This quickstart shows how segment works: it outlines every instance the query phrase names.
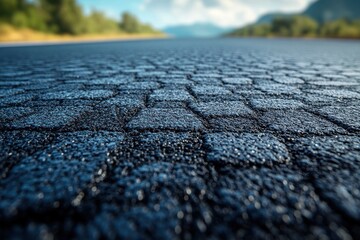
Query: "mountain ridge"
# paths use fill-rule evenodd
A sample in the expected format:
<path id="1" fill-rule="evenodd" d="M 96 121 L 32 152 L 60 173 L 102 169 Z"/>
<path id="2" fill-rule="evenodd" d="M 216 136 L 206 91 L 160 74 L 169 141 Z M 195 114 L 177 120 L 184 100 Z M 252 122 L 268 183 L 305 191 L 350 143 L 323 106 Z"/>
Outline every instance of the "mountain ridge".
<path id="1" fill-rule="evenodd" d="M 355 19 L 360 18 L 360 0 L 319 0 L 308 6 L 308 8 L 301 14 L 308 16 L 321 23 L 328 21 L 336 20 L 342 18 Z"/>
<path id="2" fill-rule="evenodd" d="M 286 37 L 309 38 L 315 38 L 319 37 L 324 38 L 335 38 L 360 39 L 360 1 L 356 0 L 317 0 L 309 5 L 304 11 L 297 13 L 269 13 L 262 16 L 255 23 L 244 26 L 227 33 L 223 36 L 236 37 Z"/>
<path id="3" fill-rule="evenodd" d="M 309 5 L 304 11 L 296 13 L 271 12 L 259 17 L 255 24 L 260 24 L 271 23 L 275 18 L 280 17 L 290 17 L 296 15 L 302 15 L 307 16 L 315 20 L 320 23 L 323 23 L 329 21 L 336 20 L 341 18 L 356 19 L 360 18 L 360 0 L 317 0 Z"/>
<path id="4" fill-rule="evenodd" d="M 232 30 L 234 28 L 224 28 L 214 24 L 210 23 L 203 22 L 199 22 L 199 23 L 179 25 L 175 25 L 166 27 L 165 28 L 161 30 L 171 36 L 179 38 L 194 37 L 216 37 L 221 35 L 227 32 Z"/>

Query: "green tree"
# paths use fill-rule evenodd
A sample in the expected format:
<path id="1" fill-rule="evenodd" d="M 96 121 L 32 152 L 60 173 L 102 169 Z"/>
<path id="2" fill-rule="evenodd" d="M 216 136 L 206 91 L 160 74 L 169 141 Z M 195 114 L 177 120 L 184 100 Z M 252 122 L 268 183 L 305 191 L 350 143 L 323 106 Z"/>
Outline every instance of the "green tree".
<path id="1" fill-rule="evenodd" d="M 47 15 L 46 19 L 46 23 L 53 32 L 60 33 L 78 34 L 82 33 L 84 16 L 81 7 L 77 4 L 76 0 L 40 0 L 41 7 Z"/>
<path id="2" fill-rule="evenodd" d="M 252 24 L 254 25 L 250 25 L 237 30 L 227 35 L 233 37 L 240 36 L 249 37 L 253 36 L 260 37 L 266 37 L 271 36 L 270 27 L 272 27 L 268 24 L 262 24 L 256 25 L 258 24 Z"/>
<path id="3" fill-rule="evenodd" d="M 121 31 L 116 21 L 105 16 L 104 13 L 97 11 L 93 11 L 90 15 L 86 17 L 85 22 L 85 27 L 84 31 L 87 33 L 117 33 Z"/>
<path id="4" fill-rule="evenodd" d="M 352 21 L 345 19 L 340 19 L 338 20 L 325 23 L 324 23 L 320 30 L 320 36 L 324 37 L 341 38 L 360 38 L 360 21 Z"/>
<path id="5" fill-rule="evenodd" d="M 0 21 L 19 27 L 30 28 L 38 30 L 45 31 L 46 29 L 46 25 L 44 22 L 43 15 L 38 4 L 38 1 L 34 0 L 33 1 L 19 0 L 0 0 Z"/>
<path id="6" fill-rule="evenodd" d="M 124 12 L 122 15 L 122 19 L 120 23 L 120 28 L 126 32 L 131 33 L 136 33 L 140 32 L 140 25 L 141 25 L 137 18 L 131 14 L 127 12 Z"/>
<path id="7" fill-rule="evenodd" d="M 119 24 L 121 30 L 128 33 L 159 33 L 158 31 L 154 29 L 151 25 L 141 23 L 135 16 L 130 13 L 126 12 L 125 12 L 122 14 L 121 21 Z"/>
<path id="8" fill-rule="evenodd" d="M 18 9 L 18 1 L 14 0 L 1 0 L 0 3 L 0 21 L 10 22 L 8 21 L 10 21 L 12 17 Z"/>
<path id="9" fill-rule="evenodd" d="M 127 32 L 128 33 L 158 33 L 150 25 L 142 24 L 136 17 L 129 13 L 124 13 L 120 23 L 105 16 L 102 12 L 96 11 L 87 16 L 83 13 L 81 6 L 75 0 L 0 0 L 0 23 L 5 23 L 20 28 L 30 28 L 38 31 L 62 34 L 70 34 L 75 35 L 87 33 L 95 34 Z"/>
<path id="10" fill-rule="evenodd" d="M 302 16 L 291 16 L 293 17 L 289 17 L 277 18 L 272 21 L 271 27 L 271 31 L 275 36 L 294 37 L 302 37 L 315 36 L 318 28 L 318 24 L 315 21 L 308 17 Z"/>

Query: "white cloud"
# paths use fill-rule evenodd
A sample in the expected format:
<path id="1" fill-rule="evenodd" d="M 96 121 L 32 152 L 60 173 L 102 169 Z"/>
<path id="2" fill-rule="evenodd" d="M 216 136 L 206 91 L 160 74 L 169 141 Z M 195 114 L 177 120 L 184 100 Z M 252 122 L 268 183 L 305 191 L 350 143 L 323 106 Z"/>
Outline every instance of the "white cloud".
<path id="1" fill-rule="evenodd" d="M 140 9 L 148 15 L 151 14 L 151 22 L 158 27 L 162 27 L 170 25 L 183 24 L 189 24 L 197 22 L 210 22 L 222 26 L 230 27 L 231 26 L 241 26 L 253 22 L 262 14 L 275 11 L 290 12 L 302 11 L 312 0 L 144 0 Z"/>

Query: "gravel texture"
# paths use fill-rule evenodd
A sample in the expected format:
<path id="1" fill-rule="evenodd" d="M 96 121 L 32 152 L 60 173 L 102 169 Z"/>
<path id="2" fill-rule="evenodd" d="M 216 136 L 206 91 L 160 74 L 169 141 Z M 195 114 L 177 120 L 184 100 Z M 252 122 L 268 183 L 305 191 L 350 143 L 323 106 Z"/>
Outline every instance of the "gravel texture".
<path id="1" fill-rule="evenodd" d="M 359 239 L 360 195 L 360 44 L 351 41 L 230 39 L 184 40 L 145 41 L 75 44 L 43 46 L 0 48 L 0 239 L 7 239 L 278 239 Z"/>

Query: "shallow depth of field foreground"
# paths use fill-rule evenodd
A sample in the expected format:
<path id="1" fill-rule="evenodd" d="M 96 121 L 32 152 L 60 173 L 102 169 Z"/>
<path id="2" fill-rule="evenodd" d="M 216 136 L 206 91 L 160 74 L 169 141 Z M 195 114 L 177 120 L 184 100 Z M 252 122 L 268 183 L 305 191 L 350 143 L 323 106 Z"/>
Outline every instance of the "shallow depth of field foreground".
<path id="1" fill-rule="evenodd" d="M 359 239 L 360 203 L 360 47 L 357 41 L 335 40 L 194 39 L 190 40 L 159 40 L 0 48 L 0 239 L 234 239 L 238 238 L 253 239 Z"/>

